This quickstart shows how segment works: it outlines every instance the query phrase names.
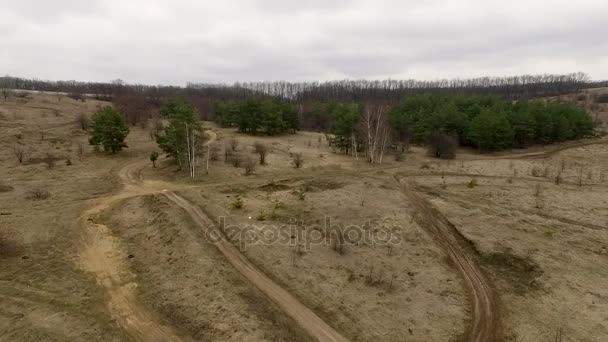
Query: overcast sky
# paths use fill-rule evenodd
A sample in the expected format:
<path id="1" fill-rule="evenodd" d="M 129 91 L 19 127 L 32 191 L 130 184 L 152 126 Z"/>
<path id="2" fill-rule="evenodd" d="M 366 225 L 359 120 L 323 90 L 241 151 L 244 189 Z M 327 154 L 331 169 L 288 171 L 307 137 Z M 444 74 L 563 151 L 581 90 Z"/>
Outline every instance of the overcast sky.
<path id="1" fill-rule="evenodd" d="M 187 82 L 221 82 L 277 80 L 298 81 L 365 78 L 370 79 L 430 79 L 495 75 L 586 72 L 594 79 L 608 79 L 608 0 L 360 0 L 354 1 L 324 0 L 191 0 L 0 0 L 0 74 L 58 80 L 108 81 L 119 78 L 131 83 L 166 84 L 183 85 Z"/>

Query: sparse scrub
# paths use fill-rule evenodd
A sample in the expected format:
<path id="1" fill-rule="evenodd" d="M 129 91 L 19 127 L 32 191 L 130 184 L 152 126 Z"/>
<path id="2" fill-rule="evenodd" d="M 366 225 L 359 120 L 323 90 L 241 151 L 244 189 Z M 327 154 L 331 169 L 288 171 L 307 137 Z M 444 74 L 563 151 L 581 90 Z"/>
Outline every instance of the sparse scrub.
<path id="1" fill-rule="evenodd" d="M 264 144 L 260 142 L 255 142 L 254 145 L 254 150 L 259 156 L 259 164 L 261 165 L 265 165 L 266 163 L 266 157 L 268 153 L 268 147 Z"/>
<path id="2" fill-rule="evenodd" d="M 22 164 L 26 157 L 26 149 L 22 146 L 18 145 L 18 146 L 13 147 L 13 153 L 20 165 L 21 164 Z"/>
<path id="3" fill-rule="evenodd" d="M 292 190 L 292 194 L 298 198 L 299 200 L 304 201 L 306 196 L 305 193 L 305 189 L 302 187 L 298 188 L 296 188 Z"/>
<path id="4" fill-rule="evenodd" d="M 220 147 L 219 147 L 214 144 L 210 146 L 209 154 L 210 153 L 209 159 L 212 161 L 218 161 L 219 159 Z"/>
<path id="5" fill-rule="evenodd" d="M 79 113 L 76 118 L 76 120 L 77 124 L 80 129 L 85 131 L 88 130 L 90 123 L 88 116 L 84 113 Z"/>
<path id="6" fill-rule="evenodd" d="M 237 152 L 236 151 L 239 145 L 239 141 L 235 138 L 233 138 L 229 140 L 228 143 L 230 147 L 233 152 Z"/>
<path id="7" fill-rule="evenodd" d="M 477 180 L 476 178 L 472 178 L 467 184 L 467 187 L 470 188 L 475 188 L 478 184 Z"/>
<path id="8" fill-rule="evenodd" d="M 243 160 L 241 157 L 241 156 L 235 154 L 230 157 L 230 163 L 231 163 L 233 167 L 238 168 L 243 164 Z"/>
<path id="9" fill-rule="evenodd" d="M 242 199 L 240 195 L 236 195 L 231 205 L 233 209 L 239 209 L 243 208 L 244 204 Z"/>
<path id="10" fill-rule="evenodd" d="M 36 188 L 27 192 L 27 199 L 34 200 L 44 200 L 49 199 L 51 195 L 49 191 L 45 189 L 40 188 Z"/>
<path id="11" fill-rule="evenodd" d="M 259 221 L 265 221 L 267 219 L 267 215 L 265 211 L 262 208 L 256 217 L 256 220 Z"/>
<path id="12" fill-rule="evenodd" d="M 160 154 L 156 151 L 151 152 L 151 153 L 149 158 L 152 163 L 154 168 L 156 168 L 156 162 L 158 159 L 159 155 Z"/>
<path id="13" fill-rule="evenodd" d="M 531 170 L 531 175 L 534 177 L 541 177 L 542 175 L 542 169 L 538 166 L 533 166 Z"/>
<path id="14" fill-rule="evenodd" d="M 251 158 L 250 159 L 249 157 L 244 160 L 243 164 L 245 171 L 245 175 L 247 176 L 251 175 L 255 173 L 256 166 L 256 162 Z"/>
<path id="15" fill-rule="evenodd" d="M 70 166 L 73 165 L 72 160 L 71 162 L 71 158 L 67 158 L 65 162 L 66 166 Z"/>
<path id="16" fill-rule="evenodd" d="M 301 153 L 292 153 L 291 155 L 292 161 L 292 165 L 296 168 L 298 169 L 302 167 L 304 163 L 303 157 Z"/>

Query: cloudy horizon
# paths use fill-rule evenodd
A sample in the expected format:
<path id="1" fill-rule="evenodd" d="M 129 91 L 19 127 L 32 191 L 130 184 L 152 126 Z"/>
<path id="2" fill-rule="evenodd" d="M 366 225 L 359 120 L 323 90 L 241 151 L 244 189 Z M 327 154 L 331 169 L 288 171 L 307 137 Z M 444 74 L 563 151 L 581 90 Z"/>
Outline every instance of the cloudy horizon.
<path id="1" fill-rule="evenodd" d="M 301 81 L 348 79 L 432 79 L 553 73 L 558 74 L 582 71 L 595 80 L 608 79 L 608 40 L 605 35 L 605 19 L 608 15 L 608 2 L 599 0 L 564 1 L 530 0 L 513 0 L 508 3 L 478 0 L 454 1 L 423 0 L 405 1 L 384 0 L 380 1 L 330 1 L 226 0 L 221 2 L 137 0 L 126 1 L 110 0 L 59 0 L 41 3 L 33 0 L 10 1 L 0 0 L 0 74 L 22 77 L 54 80 L 107 81 L 119 79 L 132 83 L 184 85 L 188 82 L 220 82 L 280 80 Z"/>

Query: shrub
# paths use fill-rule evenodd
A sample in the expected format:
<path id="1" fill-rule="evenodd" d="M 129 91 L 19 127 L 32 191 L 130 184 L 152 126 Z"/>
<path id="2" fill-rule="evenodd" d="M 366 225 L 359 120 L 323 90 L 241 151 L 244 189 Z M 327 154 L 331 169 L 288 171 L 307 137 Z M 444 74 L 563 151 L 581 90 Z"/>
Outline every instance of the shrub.
<path id="1" fill-rule="evenodd" d="M 82 130 L 86 130 L 89 128 L 90 122 L 88 116 L 84 113 L 79 113 L 76 118 L 76 120 L 78 127 Z"/>
<path id="2" fill-rule="evenodd" d="M 254 146 L 254 150 L 259 156 L 259 164 L 261 165 L 265 165 L 266 162 L 265 161 L 266 155 L 268 154 L 268 150 L 267 146 L 260 142 L 255 142 Z"/>
<path id="3" fill-rule="evenodd" d="M 72 164 L 71 158 L 67 158 L 65 162 L 66 166 L 71 166 Z"/>
<path id="4" fill-rule="evenodd" d="M 241 166 L 243 161 L 241 157 L 238 155 L 234 155 L 230 157 L 230 161 L 232 165 L 236 168 L 240 167 Z"/>
<path id="5" fill-rule="evenodd" d="M 232 151 L 235 152 L 237 150 L 239 143 L 239 141 L 235 138 L 233 138 L 228 141 L 229 145 Z"/>
<path id="6" fill-rule="evenodd" d="M 159 156 L 159 153 L 156 151 L 151 152 L 149 159 L 153 163 L 153 167 L 156 167 L 156 162 Z"/>
<path id="7" fill-rule="evenodd" d="M 214 145 L 213 144 L 210 148 L 209 152 L 210 154 L 209 159 L 212 161 L 218 161 L 219 159 L 219 153 L 220 149 L 218 146 Z"/>
<path id="8" fill-rule="evenodd" d="M 256 217 L 256 220 L 261 221 L 265 221 L 267 218 L 267 216 L 264 210 L 260 210 L 260 211 Z"/>
<path id="9" fill-rule="evenodd" d="M 236 195 L 232 203 L 232 208 L 235 209 L 239 209 L 243 208 L 244 204 L 242 199 L 240 195 Z"/>
<path id="10" fill-rule="evenodd" d="M 473 188 L 477 186 L 478 184 L 477 180 L 475 179 L 477 178 L 473 178 L 468 182 L 467 187 L 469 188 Z"/>
<path id="11" fill-rule="evenodd" d="M 24 147 L 22 146 L 17 146 L 13 147 L 13 153 L 17 159 L 17 161 L 20 163 L 18 164 L 22 164 L 26 156 L 26 151 Z"/>
<path id="12" fill-rule="evenodd" d="M 250 158 L 246 158 L 246 159 L 244 162 L 245 175 L 249 176 L 255 173 L 255 170 L 256 164 L 254 160 Z"/>
<path id="13" fill-rule="evenodd" d="M 293 153 L 291 154 L 292 160 L 292 164 L 295 168 L 299 168 L 298 169 L 302 167 L 304 163 L 303 157 L 301 153 Z"/>
<path id="14" fill-rule="evenodd" d="M 39 188 L 35 188 L 27 192 L 27 198 L 31 200 L 44 200 L 50 198 L 51 195 L 49 191 L 44 189 Z"/>

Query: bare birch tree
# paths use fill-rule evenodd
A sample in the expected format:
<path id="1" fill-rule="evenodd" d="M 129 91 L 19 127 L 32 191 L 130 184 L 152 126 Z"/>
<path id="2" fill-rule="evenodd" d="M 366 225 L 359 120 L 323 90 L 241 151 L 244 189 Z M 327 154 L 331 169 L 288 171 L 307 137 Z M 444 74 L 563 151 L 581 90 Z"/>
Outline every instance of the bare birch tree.
<path id="1" fill-rule="evenodd" d="M 366 106 L 360 126 L 360 128 L 365 140 L 366 154 L 366 160 L 372 164 L 382 164 L 384 153 L 390 141 L 390 135 L 391 129 L 388 120 L 387 109 L 388 107 L 378 104 L 370 104 Z"/>

